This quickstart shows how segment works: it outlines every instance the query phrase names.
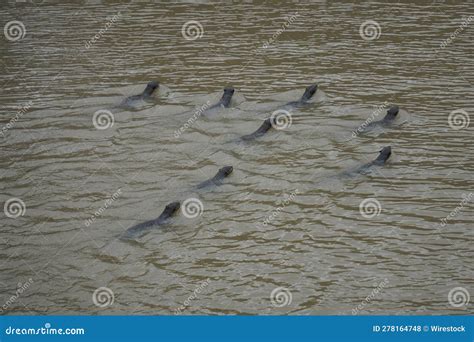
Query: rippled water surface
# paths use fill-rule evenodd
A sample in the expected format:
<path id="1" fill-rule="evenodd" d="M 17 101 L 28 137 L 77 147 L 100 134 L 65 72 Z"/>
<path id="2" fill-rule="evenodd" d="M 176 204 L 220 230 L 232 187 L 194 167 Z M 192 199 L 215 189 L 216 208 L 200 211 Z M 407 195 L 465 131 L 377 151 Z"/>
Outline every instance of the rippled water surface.
<path id="1" fill-rule="evenodd" d="M 24 25 L 24 38 L 13 41 L 3 34 L 0 50 L 1 194 L 2 206 L 0 291 L 3 314 L 293 314 L 468 314 L 474 311 L 466 297 L 474 294 L 473 209 L 474 195 L 472 138 L 474 114 L 473 88 L 474 82 L 472 1 L 457 5 L 431 1 L 421 4 L 290 2 L 270 5 L 234 2 L 124 3 L 98 2 L 11 2 L 0 5 L 1 27 L 16 19 Z M 118 238 L 130 226 L 158 217 L 169 202 L 199 198 L 203 209 L 196 218 L 189 218 L 181 211 L 166 225 L 130 242 Z M 253 131 L 282 104 L 298 99 L 312 82 L 320 86 L 310 106 L 290 110 L 291 124 L 244 145 L 238 138 Z M 374 113 L 380 120 L 391 103 L 402 108 L 394 126 L 359 134 L 352 133 Z M 368 174 L 348 177 L 341 174 L 375 158 L 382 147 L 389 145 L 393 153 L 386 165 Z M 162 83 L 154 98 L 129 109 L 117 106 L 127 96 L 140 93 L 151 79 Z M 231 107 L 204 116 L 199 109 L 220 99 L 224 86 L 236 88 Z M 194 187 L 228 164 L 235 170 L 220 186 L 197 192 Z M 93 118 L 105 110 L 112 114 L 114 123 L 104 130 Z M 198 20 L 197 31 L 182 32 L 183 24 Z M 361 25 L 372 19 L 374 32 L 358 32 Z"/>

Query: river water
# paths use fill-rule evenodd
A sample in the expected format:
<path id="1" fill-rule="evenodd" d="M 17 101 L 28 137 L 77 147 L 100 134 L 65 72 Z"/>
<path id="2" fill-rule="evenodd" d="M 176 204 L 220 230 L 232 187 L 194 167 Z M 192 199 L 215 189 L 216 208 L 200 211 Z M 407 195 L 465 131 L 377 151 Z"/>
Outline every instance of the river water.
<path id="1" fill-rule="evenodd" d="M 327 2 L 287 2 L 277 5 L 246 2 L 110 3 L 36 0 L 0 4 L 0 25 L 20 20 L 19 36 L 3 34 L 0 51 L 1 189 L 2 207 L 0 291 L 3 314 L 294 314 L 473 314 L 469 295 L 474 295 L 473 209 L 474 195 L 472 138 L 474 114 L 473 88 L 474 84 L 472 1 L 456 5 L 437 1 L 415 4 Z M 196 197 L 203 205 L 196 218 L 179 211 L 170 223 L 132 242 L 117 239 L 128 227 L 157 217 L 168 203 Z M 320 85 L 311 105 L 285 112 L 288 126 L 244 145 L 238 137 L 252 132 L 281 105 L 298 98 L 312 82 Z M 401 106 L 395 125 L 358 135 L 355 130 L 370 117 L 380 120 L 392 103 Z M 374 159 L 382 147 L 390 145 L 393 153 L 386 165 L 368 174 L 345 177 L 340 174 Z M 151 79 L 162 84 L 153 99 L 128 109 L 117 106 L 127 96 L 140 93 Z M 199 109 L 218 100 L 225 86 L 235 87 L 232 107 L 204 116 Z M 222 166 L 232 165 L 235 171 L 218 187 L 196 192 L 192 187 L 209 178 Z M 113 120 L 113 124 L 93 120 L 95 112 Z M 186 22 L 192 29 L 181 32 Z"/>

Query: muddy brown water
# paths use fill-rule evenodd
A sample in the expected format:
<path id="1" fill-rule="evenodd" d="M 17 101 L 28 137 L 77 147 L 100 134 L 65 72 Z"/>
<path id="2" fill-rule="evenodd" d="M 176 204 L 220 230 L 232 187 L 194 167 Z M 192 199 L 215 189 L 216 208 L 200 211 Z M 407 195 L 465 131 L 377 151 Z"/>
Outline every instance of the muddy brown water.
<path id="1" fill-rule="evenodd" d="M 0 234 L 0 296 L 3 314 L 342 314 L 473 314 L 473 307 L 466 297 L 473 294 L 473 210 L 474 195 L 472 138 L 474 114 L 473 87 L 474 83 L 472 1 L 460 4 L 427 1 L 416 4 L 289 2 L 276 5 L 233 2 L 128 3 L 117 5 L 100 1 L 74 2 L 10 2 L 0 5 L 1 26 L 17 19 L 25 26 L 24 38 L 13 41 L 1 36 L 0 116 L 2 132 L 0 165 L 2 206 L 12 199 L 19 199 L 20 214 L 4 209 Z M 253 132 L 278 106 L 300 97 L 307 85 L 318 82 L 319 88 L 311 106 L 290 111 L 291 125 L 245 145 L 237 142 L 239 136 Z M 133 242 L 117 239 L 130 226 L 157 217 L 167 203 L 198 197 L 204 208 L 196 218 L 188 218 L 180 211 L 171 223 Z M 377 129 L 364 135 L 352 134 L 368 117 L 383 118 L 387 105 L 395 103 L 402 107 L 394 127 Z M 367 175 L 342 178 L 341 173 L 371 160 L 388 144 L 394 151 L 387 165 Z M 149 80 L 159 80 L 162 85 L 153 100 L 130 109 L 116 107 L 124 97 L 141 92 Z M 205 117 L 199 115 L 201 106 L 217 101 L 226 85 L 236 87 L 232 107 Z M 219 187 L 198 192 L 192 187 L 212 176 L 223 165 L 232 165 L 235 172 Z M 105 110 L 113 114 L 114 125 L 101 131 L 93 125 L 94 112 Z M 182 26 L 189 21 L 199 21 L 196 40 L 183 38 Z M 367 21 L 375 21 L 373 36 L 360 36 L 359 27 Z"/>

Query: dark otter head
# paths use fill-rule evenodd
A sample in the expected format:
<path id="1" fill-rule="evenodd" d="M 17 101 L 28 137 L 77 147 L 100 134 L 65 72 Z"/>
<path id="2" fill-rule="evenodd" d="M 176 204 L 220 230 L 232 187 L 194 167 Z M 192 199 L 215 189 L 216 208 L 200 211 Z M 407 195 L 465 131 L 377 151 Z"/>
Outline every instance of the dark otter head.
<path id="1" fill-rule="evenodd" d="M 394 120 L 397 115 L 399 111 L 399 107 L 396 105 L 394 105 L 388 110 L 386 116 L 385 115 L 384 120 Z"/>
<path id="2" fill-rule="evenodd" d="M 223 97 L 222 95 L 221 101 L 223 105 L 223 106 L 227 108 L 230 104 L 231 99 L 235 91 L 233 87 L 225 87 L 224 90 Z"/>
<path id="3" fill-rule="evenodd" d="M 143 93 L 144 96 L 151 96 L 155 90 L 159 87 L 159 82 L 155 81 L 152 81 L 148 83 L 146 88 Z"/>
<path id="4" fill-rule="evenodd" d="M 304 101 L 307 101 L 311 99 L 316 92 L 317 90 L 318 85 L 317 84 L 313 84 L 309 86 L 308 86 L 305 91 L 302 97 L 303 102 Z"/>
<path id="5" fill-rule="evenodd" d="M 380 164 L 382 164 L 386 162 L 389 158 L 391 154 L 391 146 L 387 146 L 380 150 L 379 156 L 378 156 L 375 161 Z"/>
<path id="6" fill-rule="evenodd" d="M 233 94 L 235 90 L 233 87 L 227 87 L 225 88 L 224 89 L 224 94 L 233 95 Z"/>
<path id="7" fill-rule="evenodd" d="M 230 175 L 233 171 L 233 167 L 231 166 L 225 166 L 220 169 L 219 168 L 218 174 L 223 177 L 226 177 Z"/>
<path id="8" fill-rule="evenodd" d="M 167 205 L 166 206 L 163 212 L 163 214 L 168 214 L 166 215 L 171 216 L 179 210 L 180 206 L 180 202 L 173 202 Z"/>
<path id="9" fill-rule="evenodd" d="M 261 134 L 265 133 L 272 128 L 273 125 L 276 125 L 276 119 L 272 117 L 268 118 L 267 118 L 258 129 L 256 133 Z"/>

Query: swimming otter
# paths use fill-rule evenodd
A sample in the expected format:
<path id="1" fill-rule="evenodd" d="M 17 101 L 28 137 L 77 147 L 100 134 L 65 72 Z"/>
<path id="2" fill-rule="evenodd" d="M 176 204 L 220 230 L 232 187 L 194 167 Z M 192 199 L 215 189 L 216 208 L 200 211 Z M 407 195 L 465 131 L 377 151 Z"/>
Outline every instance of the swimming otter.
<path id="1" fill-rule="evenodd" d="M 388 110 L 386 115 L 381 121 L 384 123 L 390 123 L 395 119 L 399 112 L 399 107 L 396 105 L 394 105 Z"/>
<path id="2" fill-rule="evenodd" d="M 318 86 L 317 84 L 312 84 L 306 88 L 304 93 L 300 100 L 287 103 L 286 106 L 290 106 L 297 107 L 302 106 L 307 104 L 308 102 L 313 96 L 316 93 Z"/>
<path id="3" fill-rule="evenodd" d="M 225 89 L 224 87 L 224 92 L 219 102 L 209 107 L 208 110 L 214 109 L 217 108 L 228 108 L 230 105 L 231 100 L 235 90 L 233 87 L 226 87 Z"/>
<path id="4" fill-rule="evenodd" d="M 197 185 L 197 188 L 200 189 L 211 185 L 215 185 L 218 186 L 222 184 L 222 180 L 228 176 L 233 172 L 233 167 L 231 166 L 225 166 L 220 169 L 219 170 L 214 177 Z"/>
<path id="5" fill-rule="evenodd" d="M 363 132 L 376 126 L 379 126 L 386 127 L 393 123 L 393 122 L 396 118 L 399 112 L 399 108 L 397 105 L 393 105 L 395 106 L 390 107 L 385 117 L 381 120 L 372 122 L 365 126 L 365 127 L 361 126 L 358 130 L 359 132 Z"/>
<path id="6" fill-rule="evenodd" d="M 123 100 L 121 104 L 121 105 L 128 106 L 132 105 L 135 101 L 141 100 L 145 100 L 151 97 L 155 90 L 159 88 L 159 82 L 155 81 L 150 81 L 147 85 L 145 89 L 141 94 L 137 95 L 130 96 Z"/>
<path id="7" fill-rule="evenodd" d="M 375 160 L 365 165 L 367 167 L 369 167 L 375 165 L 377 166 L 384 165 L 391 155 L 391 146 L 386 146 L 379 151 L 379 155 L 378 156 Z"/>
<path id="8" fill-rule="evenodd" d="M 380 166 L 384 165 L 391 155 L 391 146 L 386 146 L 379 151 L 379 153 L 378 157 L 374 160 L 356 169 L 354 173 L 363 173 L 367 171 L 373 167 L 374 166 Z"/>
<path id="9" fill-rule="evenodd" d="M 174 215 L 178 211 L 180 207 L 180 202 L 172 202 L 166 206 L 164 210 L 158 218 L 141 223 L 130 228 L 121 236 L 121 239 L 131 239 L 140 237 L 147 232 L 155 227 L 166 223 L 168 219 Z"/>
<path id="10" fill-rule="evenodd" d="M 257 138 L 263 136 L 266 132 L 270 130 L 275 123 L 273 118 L 273 125 L 272 123 L 272 118 L 267 118 L 262 124 L 256 131 L 250 134 L 242 136 L 241 139 L 245 141 L 249 141 Z"/>

